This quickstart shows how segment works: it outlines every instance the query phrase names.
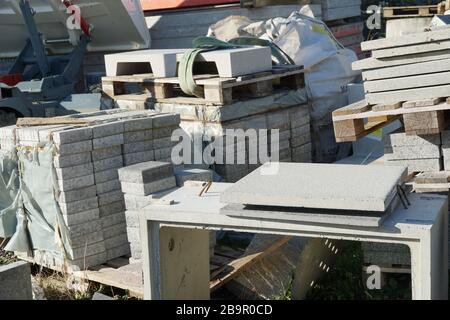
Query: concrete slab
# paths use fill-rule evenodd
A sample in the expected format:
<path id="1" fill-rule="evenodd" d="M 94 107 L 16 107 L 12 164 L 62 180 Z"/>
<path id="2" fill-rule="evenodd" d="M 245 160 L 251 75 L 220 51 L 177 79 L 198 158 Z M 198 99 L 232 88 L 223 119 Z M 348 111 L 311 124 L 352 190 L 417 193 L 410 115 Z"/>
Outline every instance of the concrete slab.
<path id="1" fill-rule="evenodd" d="M 376 50 L 372 52 L 372 57 L 379 59 L 386 58 L 416 54 L 421 53 L 426 53 L 430 52 L 441 51 L 450 49 L 450 41 L 442 41 L 440 42 L 431 42 L 422 44 L 403 46 L 405 47 L 399 47 L 384 49 Z M 449 38 L 446 39 L 449 40 Z"/>
<path id="2" fill-rule="evenodd" d="M 366 99 L 367 103 L 372 104 L 391 104 L 396 103 L 402 101 L 427 99 L 439 97 L 448 97 L 450 90 L 450 85 L 441 85 L 439 86 L 411 89 L 392 91 L 383 92 L 375 93 L 370 93 L 366 94 Z"/>
<path id="3" fill-rule="evenodd" d="M 145 162 L 123 168 L 119 170 L 119 177 L 121 182 L 142 183 L 147 183 L 164 178 L 168 177 L 173 175 L 173 167 L 171 163 L 159 162 Z"/>
<path id="4" fill-rule="evenodd" d="M 389 161 L 391 160 L 426 159 L 438 159 L 442 156 L 439 144 L 434 146 L 413 146 L 399 147 L 385 148 L 385 159 Z"/>
<path id="5" fill-rule="evenodd" d="M 122 190 L 125 194 L 129 194 L 141 196 L 147 196 L 151 194 L 159 192 L 164 190 L 171 189 L 177 186 L 175 176 L 168 177 L 148 183 L 143 184 L 139 183 L 121 182 Z"/>
<path id="6" fill-rule="evenodd" d="M 394 160 L 386 161 L 385 164 L 395 166 L 408 167 L 408 173 L 419 172 L 430 172 L 441 171 L 442 169 L 441 159 L 418 159 L 414 160 L 410 159 L 411 160 Z"/>
<path id="7" fill-rule="evenodd" d="M 145 50 L 128 52 L 116 54 L 105 55 L 106 72 L 107 76 L 130 75 L 140 73 L 152 73 L 156 77 L 173 77 L 177 76 L 177 62 L 180 62 L 183 55 L 188 49 L 167 49 L 165 50 Z M 230 49 L 207 52 L 200 54 L 197 59 L 198 62 L 215 62 L 220 77 L 234 77 L 272 70 L 272 62 L 270 48 L 262 47 L 249 47 L 245 48 Z"/>
<path id="8" fill-rule="evenodd" d="M 268 174 L 268 165 L 264 165 L 235 184 L 221 195 L 221 201 L 228 204 L 240 204 L 265 206 L 300 207 L 328 209 L 335 209 L 384 212 L 395 198 L 397 185 L 404 183 L 407 173 L 405 168 L 396 167 L 318 164 L 286 163 L 278 163 L 278 171 Z"/>
<path id="9" fill-rule="evenodd" d="M 240 217 L 255 218 L 269 220 L 274 220 L 272 219 L 296 222 L 302 222 L 320 224 L 340 225 L 349 226 L 372 227 L 379 227 L 388 216 L 391 213 L 387 214 L 377 212 L 371 214 L 367 212 L 354 212 L 317 209 L 309 209 L 296 210 L 292 208 L 287 208 L 283 210 L 279 207 L 263 207 L 260 209 L 256 207 L 240 205 L 228 205 L 221 209 L 220 213 L 232 217 Z"/>
<path id="10" fill-rule="evenodd" d="M 407 135 L 402 132 L 400 133 L 392 133 L 384 137 L 385 146 L 393 147 L 412 146 L 437 146 L 441 145 L 441 135 L 439 134 L 422 136 L 414 135 Z"/>
<path id="11" fill-rule="evenodd" d="M 33 296 L 32 292 L 31 277 L 31 272 L 30 265 L 26 262 L 21 261 L 2 266 L 0 266 L 0 300 L 32 300 Z"/>

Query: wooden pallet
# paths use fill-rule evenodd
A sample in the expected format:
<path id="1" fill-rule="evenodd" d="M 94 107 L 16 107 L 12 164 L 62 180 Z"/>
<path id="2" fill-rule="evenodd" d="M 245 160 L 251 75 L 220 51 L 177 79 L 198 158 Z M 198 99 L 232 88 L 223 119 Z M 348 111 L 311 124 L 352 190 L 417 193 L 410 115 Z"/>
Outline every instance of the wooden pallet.
<path id="1" fill-rule="evenodd" d="M 405 131 L 407 135 L 422 135 L 437 134 L 443 131 L 448 125 L 450 116 L 450 99 L 437 98 L 427 100 L 403 102 L 389 105 L 369 105 L 364 100 L 339 109 L 333 112 L 333 120 L 336 142 L 350 142 L 355 141 L 377 130 L 398 119 L 402 119 L 405 127 Z"/>
<path id="2" fill-rule="evenodd" d="M 275 66 L 271 72 L 265 72 L 233 78 L 221 78 L 216 75 L 200 75 L 194 76 L 195 81 L 203 90 L 203 94 L 201 98 L 191 97 L 187 96 L 181 91 L 178 78 L 156 78 L 151 74 L 140 74 L 125 76 L 106 77 L 102 78 L 103 91 L 115 100 L 123 99 L 121 96 L 132 93 L 138 95 L 142 95 L 144 100 L 152 97 L 155 101 L 172 103 L 174 98 L 184 97 L 184 103 L 222 105 L 231 104 L 235 100 L 243 100 L 271 95 L 273 91 L 279 88 L 285 88 L 293 90 L 304 88 L 304 71 L 302 67 L 296 66 Z M 130 89 L 135 91 L 130 93 Z"/>
<path id="3" fill-rule="evenodd" d="M 129 259 L 124 257 L 111 260 L 104 264 L 81 271 L 77 271 L 63 270 L 59 268 L 48 268 L 58 272 L 67 273 L 80 281 L 89 281 L 120 289 L 127 290 L 130 296 L 139 298 L 143 298 L 143 289 L 142 266 L 140 263 L 130 264 Z M 244 250 L 221 246 L 216 246 L 214 255 L 210 260 L 210 288 L 211 292 L 217 290 L 237 276 L 241 271 L 247 269 L 264 257 L 278 249 L 289 241 L 292 237 L 286 236 L 271 244 L 262 250 L 258 252 L 246 255 Z M 34 264 L 33 258 L 19 257 L 21 259 Z"/>
<path id="4" fill-rule="evenodd" d="M 383 7 L 383 17 L 387 19 L 398 18 L 424 17 L 428 17 L 433 16 L 437 14 L 443 14 L 445 11 L 445 3 L 441 3 L 436 5 L 412 6 L 392 7 Z"/>

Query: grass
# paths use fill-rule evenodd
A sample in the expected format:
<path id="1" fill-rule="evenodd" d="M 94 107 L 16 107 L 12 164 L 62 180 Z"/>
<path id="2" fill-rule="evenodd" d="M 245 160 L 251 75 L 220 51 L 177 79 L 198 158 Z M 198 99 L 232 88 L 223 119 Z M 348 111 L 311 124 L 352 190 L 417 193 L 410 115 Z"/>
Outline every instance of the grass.
<path id="1" fill-rule="evenodd" d="M 4 251 L 5 250 L 0 249 L 0 265 L 4 265 L 12 263 L 17 261 L 17 260 L 13 253 Z"/>

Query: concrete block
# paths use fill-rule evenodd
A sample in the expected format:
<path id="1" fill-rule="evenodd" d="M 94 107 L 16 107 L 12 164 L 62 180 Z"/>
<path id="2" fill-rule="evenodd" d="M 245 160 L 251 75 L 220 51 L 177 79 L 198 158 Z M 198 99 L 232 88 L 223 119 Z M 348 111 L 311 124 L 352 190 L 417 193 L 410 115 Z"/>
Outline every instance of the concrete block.
<path id="1" fill-rule="evenodd" d="M 95 172 L 94 174 L 95 178 L 95 182 L 96 184 L 100 184 L 108 181 L 117 180 L 119 177 L 118 172 L 119 168 L 115 168 L 113 169 L 107 170 L 100 172 Z"/>
<path id="2" fill-rule="evenodd" d="M 122 150 L 120 145 L 119 145 L 111 147 L 102 149 L 97 149 L 92 151 L 92 161 L 97 161 L 115 157 L 120 155 L 122 154 Z"/>
<path id="3" fill-rule="evenodd" d="M 94 220 L 96 221 L 91 221 L 86 223 L 80 224 L 73 226 L 68 226 L 68 233 L 70 238 L 76 238 L 80 237 L 97 232 L 102 231 L 101 226 L 102 228 L 100 221 L 98 220 Z"/>
<path id="4" fill-rule="evenodd" d="M 292 149 L 292 157 L 297 159 L 300 158 L 311 159 L 312 155 L 312 145 L 313 144 L 309 143 L 302 146 L 293 148 Z"/>
<path id="5" fill-rule="evenodd" d="M 123 167 L 124 161 L 123 163 L 123 159 L 121 155 L 93 162 L 93 167 L 95 172 L 100 172 L 105 171 L 111 169 L 119 168 Z"/>
<path id="6" fill-rule="evenodd" d="M 169 177 L 173 175 L 173 167 L 171 163 L 159 162 L 145 162 L 123 168 L 119 170 L 119 177 L 121 182 L 142 183 L 147 183 Z"/>
<path id="7" fill-rule="evenodd" d="M 86 252 L 87 255 L 91 255 L 105 251 L 105 249 L 104 244 L 98 245 L 98 243 L 103 241 L 104 240 L 103 236 L 103 232 L 99 231 L 96 232 L 84 235 L 80 237 L 72 238 L 70 239 L 70 243 L 72 248 L 84 248 L 92 244 L 96 244 L 96 247 L 98 251 L 95 253 L 90 252 Z"/>
<path id="8" fill-rule="evenodd" d="M 405 181 L 407 173 L 405 168 L 390 166 L 369 166 L 326 164 L 280 163 L 275 174 L 269 175 L 263 170 L 269 170 L 268 165 L 264 165 L 244 178 L 221 194 L 221 201 L 230 204 L 262 205 L 288 207 L 301 207 L 327 209 L 335 209 L 384 212 L 388 208 L 395 197 L 397 185 Z M 372 181 L 368 185 L 366 181 Z"/>
<path id="9" fill-rule="evenodd" d="M 108 76 L 136 74 L 136 64 L 140 65 L 147 64 L 148 68 L 147 73 L 153 73 L 155 77 L 176 77 L 176 71 L 177 61 L 179 62 L 187 49 L 175 49 L 157 50 L 142 50 L 109 55 L 105 55 L 106 72 Z M 233 77 L 272 70 L 272 64 L 270 51 L 268 48 L 254 47 L 248 48 L 226 49 L 227 50 L 212 51 L 201 53 L 198 58 L 199 61 L 215 62 L 220 77 Z"/>
<path id="10" fill-rule="evenodd" d="M 21 261 L 1 266 L 0 267 L 0 300 L 32 300 L 33 298 L 31 280 L 31 271 L 30 266 L 28 263 Z"/>
<path id="11" fill-rule="evenodd" d="M 177 186 L 182 187 L 186 181 L 213 181 L 213 177 L 212 172 L 211 170 L 200 169 L 196 169 L 194 168 L 190 169 L 186 168 L 187 169 L 181 168 L 183 169 L 176 169 L 174 173 L 175 174 L 176 182 Z"/>
<path id="12" fill-rule="evenodd" d="M 97 220 L 100 218 L 99 208 L 95 209 L 77 213 L 75 214 L 63 215 L 63 219 L 65 222 L 67 226 L 74 226 L 85 223 Z"/>
<path id="13" fill-rule="evenodd" d="M 130 166 L 139 163 L 141 163 L 155 160 L 155 155 L 153 150 L 149 150 L 151 151 L 147 151 L 132 153 L 123 154 L 123 158 L 124 166 Z"/>
<path id="14" fill-rule="evenodd" d="M 350 211 L 346 214 L 341 211 L 330 210 L 328 213 L 318 212 L 317 210 L 304 208 L 302 209 L 289 209 L 277 211 L 260 209 L 262 210 L 248 208 L 243 205 L 228 205 L 221 209 L 221 214 L 233 217 L 246 218 L 253 218 L 271 220 L 275 217 L 278 220 L 297 222 L 310 223 L 352 226 L 367 227 L 379 227 L 389 215 L 389 214 L 382 213 L 373 215 L 367 215 Z M 130 233 L 128 233 L 129 237 L 130 240 Z"/>
<path id="15" fill-rule="evenodd" d="M 176 180 L 174 176 L 166 178 L 148 183 L 143 184 L 139 183 L 121 182 L 122 188 L 123 193 L 136 195 L 145 196 L 162 191 L 176 187 Z"/>
<path id="16" fill-rule="evenodd" d="M 131 132 L 126 132 L 122 135 L 124 135 L 124 144 L 128 144 L 138 142 L 150 140 L 154 139 L 153 138 L 153 129 L 148 129 L 150 130 L 146 130 Z"/>
<path id="17" fill-rule="evenodd" d="M 124 143 L 124 134 L 116 134 L 118 135 L 114 135 L 101 138 L 93 139 L 92 141 L 93 149 L 102 149 L 115 146 L 120 145 Z"/>
<path id="18" fill-rule="evenodd" d="M 124 194 L 125 201 L 125 205 L 128 212 L 128 210 L 134 211 L 137 211 L 148 205 L 153 201 L 158 201 L 159 199 L 159 193 L 158 196 L 154 195 L 142 196 L 130 194 Z M 163 192 L 163 194 L 165 193 L 169 193 L 175 189 L 168 189 Z"/>
<path id="19" fill-rule="evenodd" d="M 106 248 L 105 249 L 105 244 L 102 240 L 100 242 L 92 244 L 85 245 L 77 248 L 71 247 L 67 248 L 66 250 L 68 255 L 70 259 L 79 259 L 87 256 L 91 256 L 99 254 L 103 252 L 105 252 Z"/>
<path id="20" fill-rule="evenodd" d="M 154 139 L 158 139 L 166 137 L 171 137 L 173 132 L 174 131 L 180 128 L 177 126 L 171 126 L 173 127 L 155 128 L 154 126 L 153 133 L 153 137 Z"/>
<path id="21" fill-rule="evenodd" d="M 122 198 L 122 200 L 109 204 L 99 207 L 99 210 L 100 218 L 110 217 L 111 216 L 119 213 L 123 213 L 125 210 L 125 204 L 123 200 Z"/>
<path id="22" fill-rule="evenodd" d="M 418 146 L 430 147 L 437 146 L 441 146 L 441 135 L 439 134 L 422 136 L 412 135 L 407 135 L 404 133 L 393 133 L 384 137 L 385 146 L 394 147 Z"/>
<path id="23" fill-rule="evenodd" d="M 107 301 L 114 300 L 114 298 L 108 296 L 98 292 L 95 292 L 92 298 L 92 301 Z"/>
<path id="24" fill-rule="evenodd" d="M 58 155 L 54 157 L 54 166 L 57 168 L 61 168 L 72 167 L 81 165 L 89 163 L 92 161 L 91 154 L 90 152 L 83 152 L 85 153 L 72 154 L 74 155 L 60 156 Z"/>
<path id="25" fill-rule="evenodd" d="M 434 73 L 421 75 L 402 77 L 391 79 L 383 79 L 379 80 L 365 81 L 364 84 L 365 92 L 369 93 L 389 91 L 396 90 L 400 90 L 416 88 L 423 87 L 429 87 L 450 84 L 449 78 L 450 72 L 442 72 L 438 73 Z"/>
<path id="26" fill-rule="evenodd" d="M 385 157 L 387 161 L 393 160 L 397 160 L 420 159 L 440 159 L 441 155 L 440 147 L 438 145 L 434 146 L 417 146 L 397 147 L 385 148 Z"/>
<path id="27" fill-rule="evenodd" d="M 109 260 L 124 256 L 129 255 L 130 253 L 130 248 L 128 243 L 126 244 L 124 244 L 118 247 L 108 249 L 106 253 L 107 260 Z"/>
<path id="28" fill-rule="evenodd" d="M 181 120 L 180 114 L 170 113 L 172 114 L 156 114 L 156 115 L 152 117 L 153 121 L 153 128 L 156 129 L 165 127 L 169 127 L 178 126 Z"/>
<path id="29" fill-rule="evenodd" d="M 419 159 L 417 160 L 394 160 L 386 161 L 385 164 L 395 166 L 408 167 L 408 173 L 419 172 L 425 172 L 442 171 L 442 165 L 440 159 Z"/>
<path id="30" fill-rule="evenodd" d="M 170 148 L 156 149 L 154 151 L 154 155 L 155 161 L 161 161 L 162 159 L 166 159 L 171 158 L 172 151 L 172 147 L 168 147 Z"/>
<path id="31" fill-rule="evenodd" d="M 68 155 L 81 153 L 88 152 L 92 151 L 93 146 L 92 144 L 92 140 L 86 140 L 86 141 L 64 144 L 60 145 L 56 145 L 57 152 L 60 156 L 64 156 Z"/>
<path id="32" fill-rule="evenodd" d="M 153 140 L 153 144 L 155 151 L 156 149 L 160 149 L 171 148 L 172 147 L 174 143 L 172 142 L 171 137 L 167 137 L 165 138 L 161 138 Z"/>
<path id="33" fill-rule="evenodd" d="M 62 213 L 66 215 L 74 214 L 90 210 L 97 209 L 98 207 L 97 197 L 92 197 L 92 198 L 66 203 L 59 203 L 60 208 Z"/>
<path id="34" fill-rule="evenodd" d="M 291 134 L 292 138 L 299 137 L 301 137 L 305 135 L 309 135 L 310 133 L 310 128 L 309 123 L 308 125 L 304 125 L 299 127 L 292 128 L 291 130 Z"/>
<path id="35" fill-rule="evenodd" d="M 124 200 L 122 191 L 121 190 L 118 190 L 110 192 L 104 194 L 98 195 L 98 201 L 99 207 L 113 203 Z"/>
<path id="36" fill-rule="evenodd" d="M 59 130 L 52 133 L 52 139 L 54 143 L 60 145 L 65 144 L 69 144 L 83 141 L 87 140 L 91 140 L 93 137 L 93 133 L 91 127 L 75 128 L 72 127 L 66 130 Z"/>
<path id="37" fill-rule="evenodd" d="M 105 230 L 105 228 L 111 227 L 115 225 L 126 223 L 126 219 L 125 212 L 121 212 L 113 214 L 112 214 L 101 218 L 101 222 L 103 230 Z"/>
<path id="38" fill-rule="evenodd" d="M 116 190 L 120 190 L 121 189 L 121 185 L 119 180 L 117 178 L 116 180 L 112 180 L 102 183 L 96 184 L 96 191 L 98 195 L 108 193 Z"/>
<path id="39" fill-rule="evenodd" d="M 303 136 L 291 139 L 290 138 L 290 143 L 293 148 L 302 146 L 311 142 L 311 138 L 310 134 L 306 134 L 308 135 L 303 135 Z"/>
<path id="40" fill-rule="evenodd" d="M 78 201 L 91 198 L 96 192 L 96 186 L 93 186 L 95 185 L 84 188 L 82 188 L 64 192 L 61 192 L 58 197 L 58 202 L 67 203 Z"/>
<path id="41" fill-rule="evenodd" d="M 85 164 L 77 166 L 62 168 L 57 168 L 55 169 L 58 180 L 71 179 L 75 178 L 89 175 L 93 174 L 93 164 L 91 163 L 87 163 L 89 164 Z"/>
<path id="42" fill-rule="evenodd" d="M 439 86 L 419 88 L 401 90 L 382 92 L 374 93 L 370 93 L 366 94 L 366 99 L 367 103 L 372 104 L 392 104 L 396 103 L 400 101 L 417 100 L 429 99 L 437 97 L 446 97 L 450 91 L 450 85 L 439 85 Z"/>
<path id="43" fill-rule="evenodd" d="M 94 185 L 95 183 L 93 174 L 88 175 L 71 179 L 58 180 L 58 184 L 60 191 L 66 192 L 71 191 L 77 189 L 88 187 Z"/>
<path id="44" fill-rule="evenodd" d="M 103 233 L 104 239 L 108 239 L 125 234 L 126 234 L 126 223 L 124 222 L 118 224 L 106 227 L 103 228 Z M 119 246 L 121 244 L 120 242 Z"/>
<path id="45" fill-rule="evenodd" d="M 154 128 L 153 127 L 153 121 L 152 117 L 144 117 L 146 118 L 134 119 L 128 119 L 123 121 L 124 128 L 124 132 L 140 131 L 150 129 Z"/>
<path id="46" fill-rule="evenodd" d="M 91 126 L 93 133 L 93 139 L 94 139 L 122 134 L 124 131 L 124 127 L 123 122 L 119 121 L 115 122 L 102 124 Z"/>
<path id="47" fill-rule="evenodd" d="M 146 140 L 148 141 L 144 141 L 126 144 L 122 145 L 122 150 L 123 154 L 138 153 L 138 152 L 151 151 L 153 150 L 153 141 L 151 140 Z"/>

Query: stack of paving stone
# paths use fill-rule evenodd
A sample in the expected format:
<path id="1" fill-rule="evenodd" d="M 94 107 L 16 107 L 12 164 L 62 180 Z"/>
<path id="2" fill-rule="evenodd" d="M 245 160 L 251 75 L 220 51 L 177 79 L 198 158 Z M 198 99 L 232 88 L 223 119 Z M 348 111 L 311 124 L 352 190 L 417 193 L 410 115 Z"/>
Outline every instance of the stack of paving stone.
<path id="1" fill-rule="evenodd" d="M 53 160 L 59 189 L 56 198 L 69 231 L 71 246 L 68 251 L 68 259 L 54 257 L 48 253 L 40 253 L 35 256 L 36 262 L 52 267 L 62 265 L 81 268 L 98 265 L 114 258 L 129 254 L 130 250 L 126 232 L 124 196 L 122 192 L 118 174 L 118 170 L 126 164 L 137 163 L 155 159 L 155 153 L 166 152 L 163 158 L 167 157 L 167 142 L 173 130 L 178 129 L 179 116 L 171 114 L 158 114 L 153 111 L 139 111 L 112 110 L 101 112 L 75 115 L 93 123 L 83 127 L 78 127 L 63 125 L 27 127 L 19 127 L 13 126 L 1 128 L 0 133 L 1 148 L 9 150 L 14 147 L 35 147 L 52 142 L 55 149 Z"/>
<path id="2" fill-rule="evenodd" d="M 386 136 L 384 139 L 385 145 L 385 160 L 387 164 L 407 166 L 410 173 L 417 172 L 437 172 L 442 170 L 441 134 L 421 136 L 415 135 L 405 135 L 407 133 L 397 132 Z"/>
<path id="3" fill-rule="evenodd" d="M 331 21 L 343 19 L 352 17 L 361 16 L 361 4 L 362 4 L 361 0 L 312 0 L 311 3 L 314 4 L 320 4 L 322 8 L 322 21 Z"/>
<path id="4" fill-rule="evenodd" d="M 450 35 L 450 26 L 437 30 L 405 35 L 397 37 L 375 40 L 362 43 L 362 50 L 367 51 L 372 51 L 372 58 L 357 61 L 353 63 L 353 69 L 362 71 L 367 103 L 372 105 L 379 104 L 384 104 L 388 105 L 406 101 L 414 101 L 437 98 L 444 98 L 450 96 Z M 413 104 L 407 107 L 422 107 L 427 105 L 422 104 Z"/>
<path id="5" fill-rule="evenodd" d="M 223 143 L 223 157 L 219 157 L 217 153 L 212 167 L 226 182 L 236 182 L 260 166 L 263 161 L 258 154 L 259 148 L 256 149 L 257 159 L 250 160 L 254 147 L 262 146 L 268 143 L 267 151 L 271 151 L 271 130 L 279 130 L 279 161 L 284 162 L 312 162 L 312 150 L 309 108 L 307 104 L 297 102 L 303 98 L 291 99 L 291 96 L 297 95 L 301 97 L 301 93 L 292 91 L 284 91 L 262 98 L 252 99 L 248 101 L 239 101 L 229 105 L 221 106 L 182 103 L 178 104 L 161 102 L 155 103 L 154 108 L 160 112 L 173 112 L 181 115 L 181 121 L 180 126 L 192 141 L 192 150 L 197 150 L 197 154 L 202 154 L 206 149 L 204 142 L 221 138 Z M 256 139 L 248 135 L 245 144 L 238 143 L 238 139 L 227 139 L 227 129 L 235 129 L 231 134 L 235 134 L 240 130 L 246 132 L 250 129 L 255 131 L 257 135 L 263 130 L 269 130 L 269 136 L 266 143 L 259 135 Z M 202 164 L 204 159 L 200 159 L 200 163 L 192 156 L 190 164 Z M 243 164 L 238 161 L 237 154 L 245 160 Z M 229 159 L 233 153 L 235 159 Z M 198 144 L 202 149 L 198 150 Z"/>
<path id="6" fill-rule="evenodd" d="M 137 164 L 120 169 L 119 174 L 121 184 L 125 199 L 127 232 L 131 250 L 131 263 L 139 262 L 141 258 L 141 246 L 139 226 L 139 210 L 153 202 L 151 201 L 158 201 L 152 195 L 166 190 L 170 191 L 178 186 L 182 186 L 187 180 L 204 181 L 212 181 L 211 171 L 207 170 L 191 168 L 193 169 L 176 168 L 174 172 L 173 164 L 166 162 L 153 162 L 148 162 Z"/>

